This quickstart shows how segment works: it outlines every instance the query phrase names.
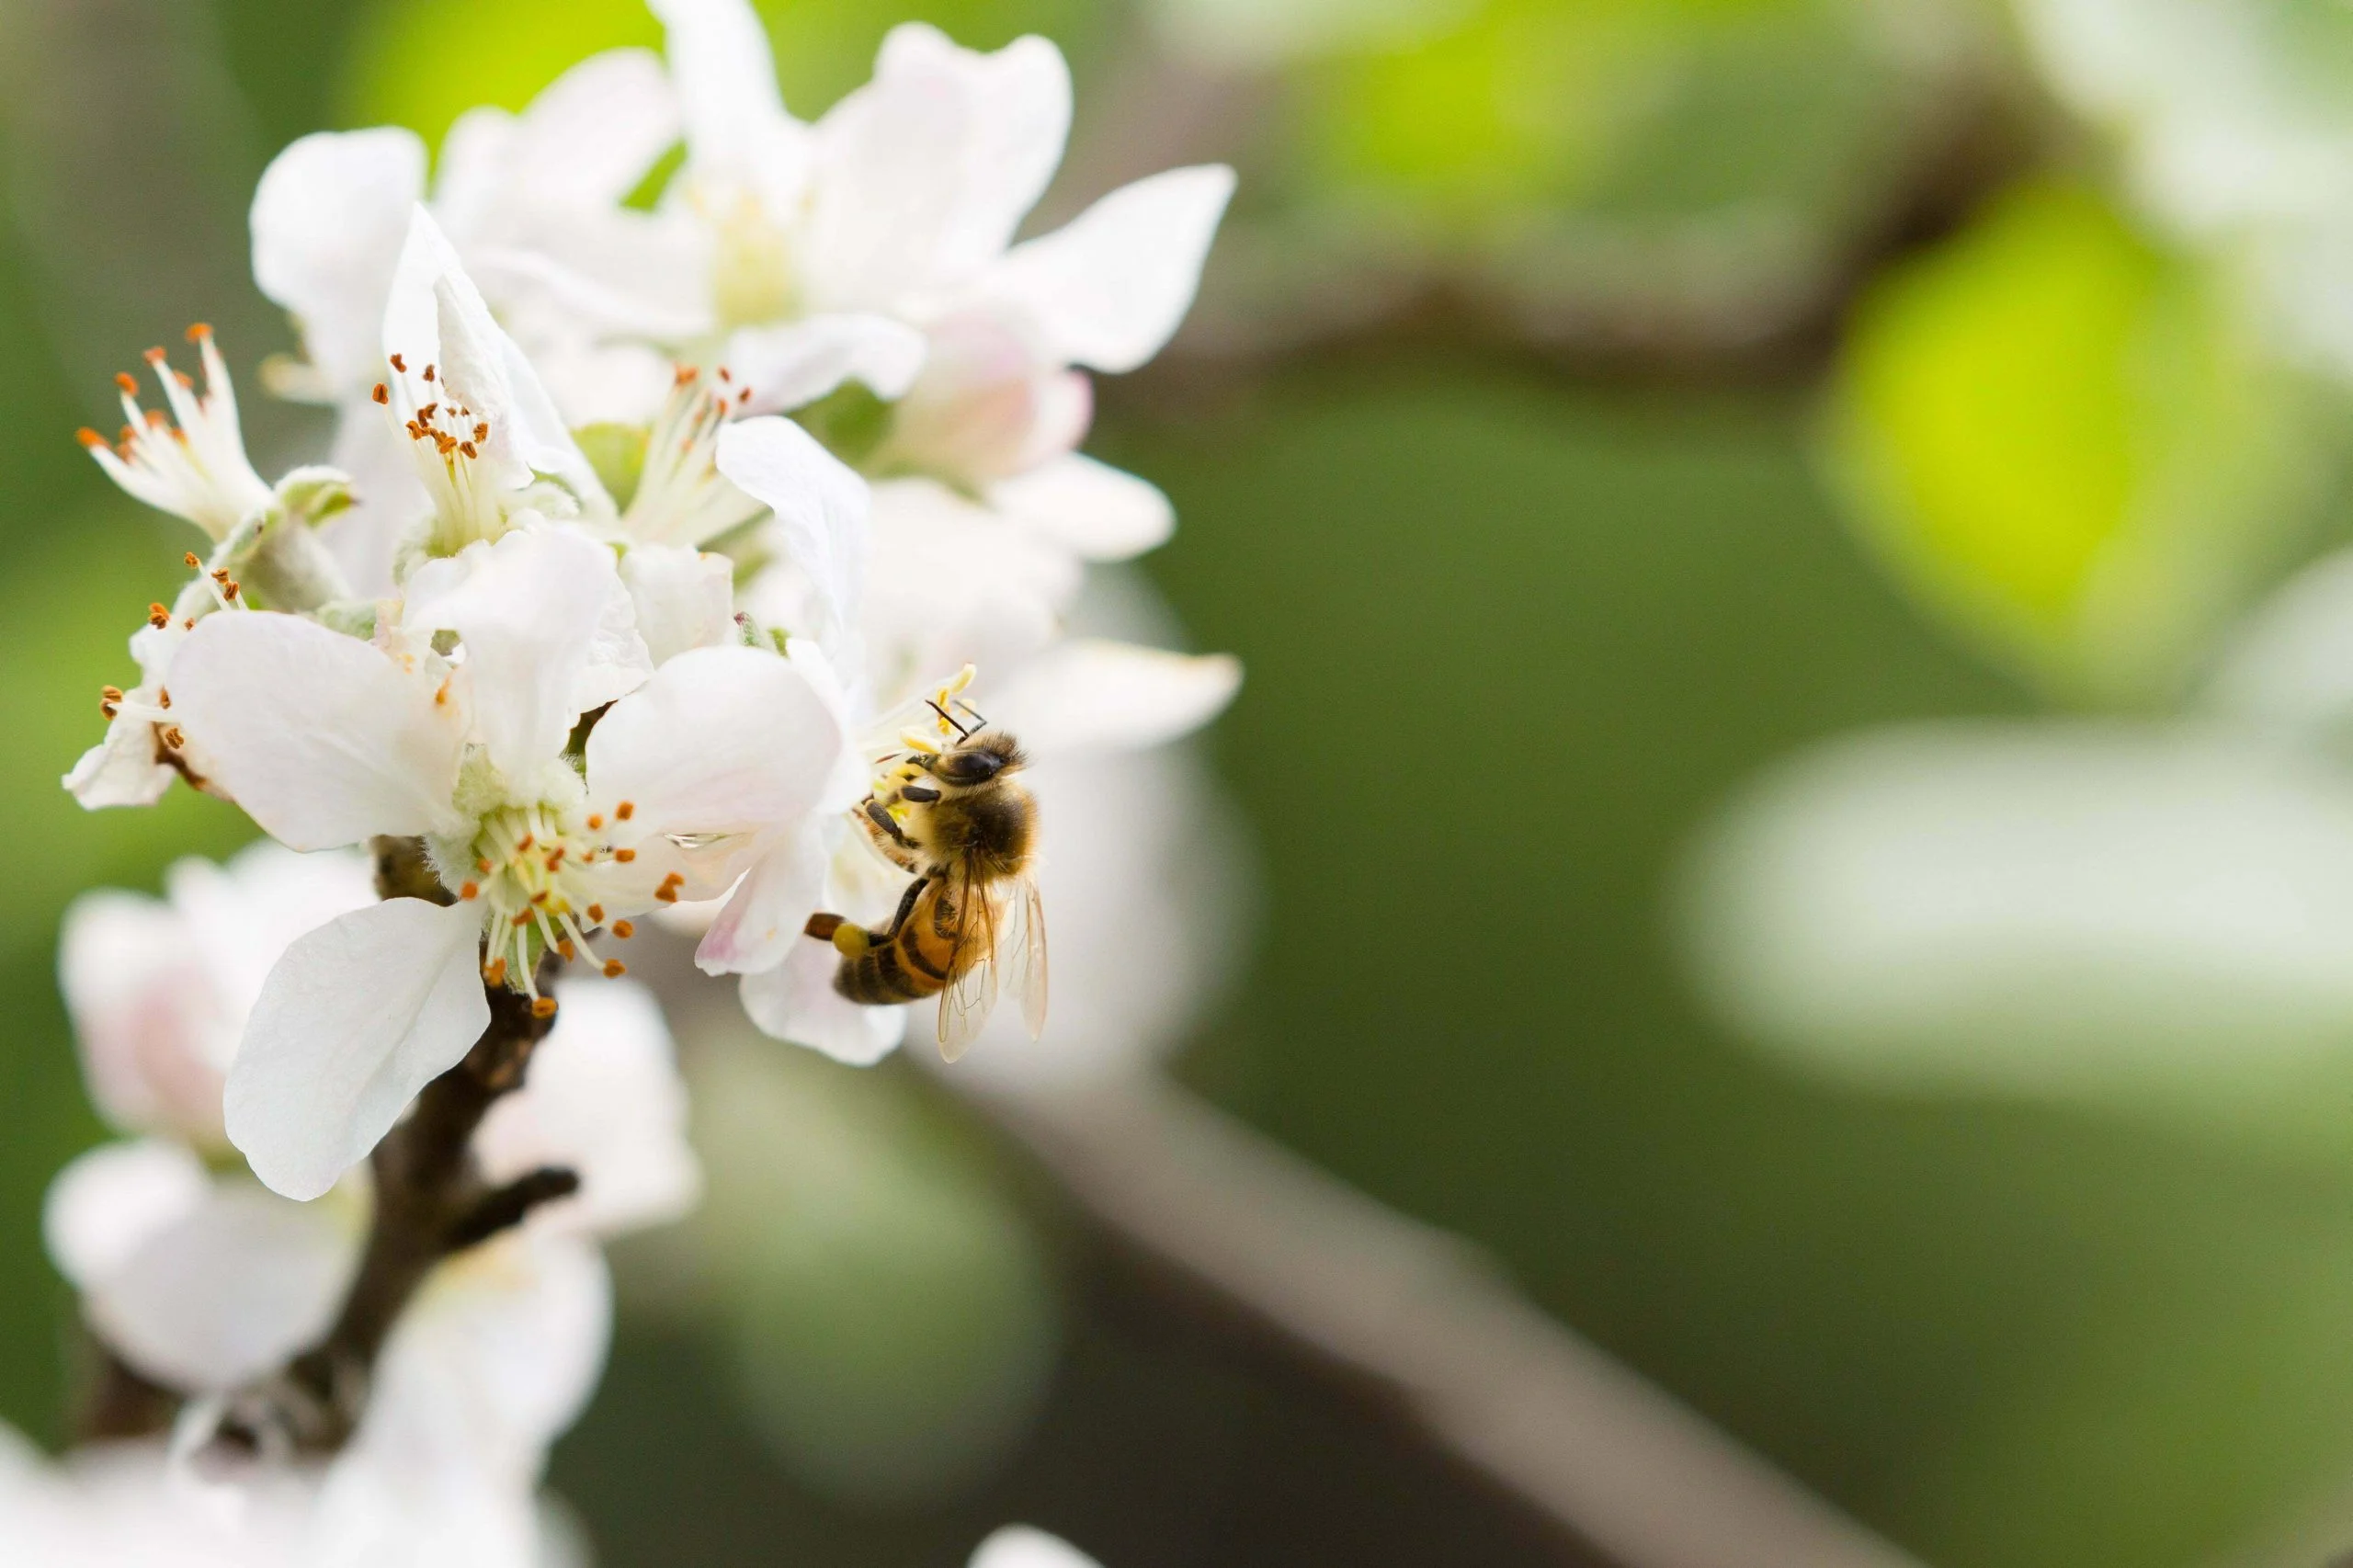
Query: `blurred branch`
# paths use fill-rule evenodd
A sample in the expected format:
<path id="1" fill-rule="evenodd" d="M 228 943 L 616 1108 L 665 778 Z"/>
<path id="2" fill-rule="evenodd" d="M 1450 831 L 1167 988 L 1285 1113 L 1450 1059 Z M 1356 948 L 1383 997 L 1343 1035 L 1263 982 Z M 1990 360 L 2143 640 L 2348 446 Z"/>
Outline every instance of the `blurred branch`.
<path id="1" fill-rule="evenodd" d="M 1679 384 L 1797 381 L 1816 376 L 1834 351 L 1855 299 L 1892 265 L 1953 233 L 1994 192 L 2036 164 L 2050 139 L 2044 115 L 1999 49 L 1961 17 L 1947 17 L 1936 38 L 1883 41 L 1905 108 L 1887 124 L 1881 162 L 1838 210 L 1807 214 L 1748 203 L 1643 220 L 1594 213 L 1528 214 L 1512 241 L 1439 243 L 1345 224 L 1318 238 L 1268 230 L 1247 210 L 1228 222 L 1193 315 L 1170 348 L 1144 370 L 1104 384 L 1111 399 L 1186 403 L 1296 366 L 1342 365 L 1402 349 L 1465 350 L 1553 376 Z M 1086 199 L 1175 163 L 1251 161 L 1256 142 L 1281 119 L 1283 81 L 1277 72 L 1213 67 L 1177 57 L 1141 28 L 1081 105 L 1117 109 L 1094 118 L 1032 227 L 1042 230 L 1075 213 Z"/>
<path id="2" fill-rule="evenodd" d="M 1149 1079 L 1076 1092 L 983 1097 L 980 1102 L 1048 1167 L 1087 1210 L 1130 1242 L 1192 1275 L 1251 1315 L 1397 1403 L 1428 1437 L 1625 1568 L 1917 1568 L 1911 1557 L 1863 1528 L 1673 1398 L 1529 1303 L 1483 1257 L 1458 1239 L 1392 1212 L 1177 1087 Z"/>

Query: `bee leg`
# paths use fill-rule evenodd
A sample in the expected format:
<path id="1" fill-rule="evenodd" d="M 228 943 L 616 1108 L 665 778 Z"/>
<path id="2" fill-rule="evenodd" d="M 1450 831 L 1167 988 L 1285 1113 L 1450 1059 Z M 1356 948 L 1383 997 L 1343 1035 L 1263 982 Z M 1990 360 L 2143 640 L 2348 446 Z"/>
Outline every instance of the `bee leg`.
<path id="1" fill-rule="evenodd" d="M 838 928 L 846 923 L 846 917 L 836 914 L 820 912 L 810 916 L 804 926 L 804 936 L 820 940 L 831 941 Z"/>
<path id="2" fill-rule="evenodd" d="M 912 844 L 891 817 L 887 809 L 879 801 L 870 798 L 865 803 L 864 811 L 868 819 L 894 843 L 903 848 L 913 848 Z"/>
<path id="3" fill-rule="evenodd" d="M 918 876 L 906 889 L 884 936 L 884 940 L 894 939 L 908 920 L 923 890 L 930 880 L 928 876 Z"/>

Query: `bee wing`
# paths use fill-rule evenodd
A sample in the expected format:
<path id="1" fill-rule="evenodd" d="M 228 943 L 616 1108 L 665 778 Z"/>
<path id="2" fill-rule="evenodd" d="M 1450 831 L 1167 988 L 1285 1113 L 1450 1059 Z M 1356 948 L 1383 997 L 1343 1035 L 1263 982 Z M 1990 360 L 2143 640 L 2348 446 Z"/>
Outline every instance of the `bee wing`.
<path id="1" fill-rule="evenodd" d="M 1000 938 L 996 960 L 1013 978 L 1019 995 L 1023 1021 L 1033 1040 L 1042 1034 L 1048 1005 L 1048 957 L 1046 930 L 1040 894 L 1034 879 L 1025 878 L 1007 893 L 1007 932 Z"/>
<path id="2" fill-rule="evenodd" d="M 953 873 L 955 895 L 961 916 L 958 940 L 950 958 L 949 983 L 940 995 L 938 1022 L 938 1040 L 944 1061 L 955 1062 L 980 1033 L 995 1004 L 997 990 L 996 949 L 999 913 L 990 889 L 963 867 Z"/>

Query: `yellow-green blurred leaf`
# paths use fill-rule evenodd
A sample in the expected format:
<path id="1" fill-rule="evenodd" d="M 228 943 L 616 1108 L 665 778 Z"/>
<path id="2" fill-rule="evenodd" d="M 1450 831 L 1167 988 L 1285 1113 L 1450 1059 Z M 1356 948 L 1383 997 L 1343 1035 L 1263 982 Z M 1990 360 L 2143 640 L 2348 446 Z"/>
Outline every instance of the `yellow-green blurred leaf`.
<path id="1" fill-rule="evenodd" d="M 2265 356 L 2220 278 L 2154 245 L 2094 194 L 2040 183 L 2014 190 L 1958 238 L 1892 275 L 1868 296 L 1855 316 L 1834 394 L 1831 452 L 1859 533 L 1904 585 L 1991 654 L 2064 696 L 2120 699 L 2163 690 L 2274 553 L 2311 493 L 2315 460 L 2304 440 L 2306 389 Z"/>
<path id="2" fill-rule="evenodd" d="M 404 124 L 436 142 L 459 113 L 478 104 L 517 109 L 572 64 L 599 51 L 628 46 L 660 48 L 662 30 L 641 0 L 515 0 L 491 6 L 475 0 L 384 0 L 355 37 L 344 101 L 347 124 Z M 1043 32 L 1069 49 L 1092 30 L 1103 10 L 1082 0 L 928 0 L 894 5 L 877 0 L 756 0 L 776 45 L 779 77 L 790 110 L 810 119 L 867 77 L 881 40 L 891 27 L 906 20 L 930 21 L 969 48 L 996 48 L 1027 32 Z"/>

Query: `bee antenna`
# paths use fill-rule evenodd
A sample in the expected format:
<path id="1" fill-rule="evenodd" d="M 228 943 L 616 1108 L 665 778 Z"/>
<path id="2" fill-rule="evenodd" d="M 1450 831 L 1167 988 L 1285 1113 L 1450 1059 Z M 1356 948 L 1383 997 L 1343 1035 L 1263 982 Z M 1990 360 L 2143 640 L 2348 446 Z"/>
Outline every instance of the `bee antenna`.
<path id="1" fill-rule="evenodd" d="M 988 722 L 982 714 L 968 702 L 959 697 L 954 701 L 954 705 L 972 718 L 975 729 L 985 728 Z"/>
<path id="2" fill-rule="evenodd" d="M 964 724 L 960 722 L 936 700 L 926 699 L 926 705 L 947 723 L 955 730 L 961 739 L 969 739 L 971 732 Z"/>

